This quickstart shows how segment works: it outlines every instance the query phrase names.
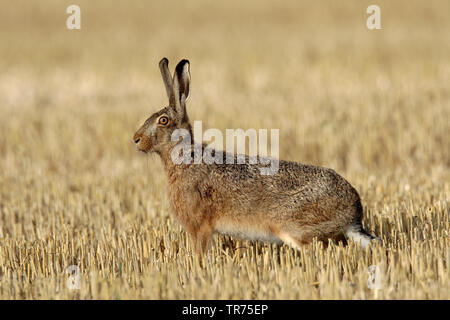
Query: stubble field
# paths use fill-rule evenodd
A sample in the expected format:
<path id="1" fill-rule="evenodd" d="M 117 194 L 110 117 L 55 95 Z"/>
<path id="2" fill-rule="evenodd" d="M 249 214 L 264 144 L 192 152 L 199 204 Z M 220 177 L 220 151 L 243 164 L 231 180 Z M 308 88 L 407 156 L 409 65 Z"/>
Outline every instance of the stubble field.
<path id="1" fill-rule="evenodd" d="M 68 30 L 65 25 L 67 1 L 19 1 L 4 1 L 0 16 L 0 299 L 449 299 L 450 161 L 450 3 L 446 1 L 376 1 L 381 8 L 382 30 L 369 31 L 366 27 L 368 1 L 322 2 L 282 1 L 188 1 L 181 5 L 165 1 L 133 1 L 126 3 L 103 1 L 77 1 L 81 8 L 82 30 Z M 280 128 L 280 157 L 284 159 L 331 167 L 352 183 L 362 196 L 365 228 L 381 237 L 384 243 L 365 251 L 356 244 L 324 246 L 318 241 L 297 251 L 291 248 L 215 235 L 208 256 L 202 262 L 193 253 L 192 242 L 170 214 L 166 194 L 166 179 L 159 158 L 137 153 L 132 138 L 135 131 L 149 115 L 167 103 L 157 63 L 165 55 L 172 66 L 183 57 L 191 61 L 192 86 L 188 109 L 191 120 L 202 120 L 205 128 Z M 80 272 L 69 279 L 68 267 L 73 266 Z M 377 270 L 373 287 L 366 282 L 374 277 L 368 270 Z M 75 288 L 66 282 L 75 279 Z"/>

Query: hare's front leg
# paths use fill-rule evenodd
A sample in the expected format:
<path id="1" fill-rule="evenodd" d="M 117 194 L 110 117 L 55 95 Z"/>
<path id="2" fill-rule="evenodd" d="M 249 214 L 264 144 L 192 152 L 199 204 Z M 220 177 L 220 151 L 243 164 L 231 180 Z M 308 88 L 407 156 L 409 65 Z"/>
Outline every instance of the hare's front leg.
<path id="1" fill-rule="evenodd" d="M 202 224 L 196 234 L 195 245 L 195 249 L 198 254 L 204 255 L 207 253 L 209 245 L 210 240 L 213 233 L 214 229 L 210 224 Z"/>
<path id="2" fill-rule="evenodd" d="M 208 221 L 204 221 L 197 225 L 191 224 L 185 227 L 193 240 L 194 248 L 197 254 L 201 255 L 205 255 L 207 253 L 211 237 L 214 231 L 214 226 Z"/>

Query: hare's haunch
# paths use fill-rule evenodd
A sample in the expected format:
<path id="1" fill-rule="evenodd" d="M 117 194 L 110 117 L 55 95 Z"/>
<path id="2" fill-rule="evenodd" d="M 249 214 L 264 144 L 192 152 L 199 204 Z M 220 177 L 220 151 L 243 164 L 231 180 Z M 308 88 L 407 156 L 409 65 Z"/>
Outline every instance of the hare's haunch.
<path id="1" fill-rule="evenodd" d="M 179 61 L 172 78 L 169 71 L 167 58 L 163 58 L 159 64 L 169 101 L 169 105 L 150 116 L 134 135 L 134 141 L 140 151 L 157 153 L 161 157 L 168 180 L 168 190 L 171 207 L 179 221 L 192 237 L 197 251 L 203 253 L 207 251 L 210 237 L 215 232 L 237 236 L 242 238 L 284 242 L 295 247 L 311 242 L 314 237 L 326 242 L 330 239 L 343 241 L 347 238 L 351 238 L 365 247 L 374 239 L 379 239 L 363 230 L 361 222 L 362 208 L 358 193 L 348 182 L 334 171 L 330 169 L 286 161 L 279 161 L 278 173 L 271 175 L 262 175 L 258 166 L 247 161 L 243 164 L 211 163 L 213 164 L 175 163 L 172 159 L 171 154 L 178 141 L 172 141 L 172 133 L 177 129 L 183 129 L 192 136 L 192 129 L 186 110 L 186 102 L 189 96 L 190 86 L 189 60 Z M 203 145 L 193 147 L 207 148 Z"/>

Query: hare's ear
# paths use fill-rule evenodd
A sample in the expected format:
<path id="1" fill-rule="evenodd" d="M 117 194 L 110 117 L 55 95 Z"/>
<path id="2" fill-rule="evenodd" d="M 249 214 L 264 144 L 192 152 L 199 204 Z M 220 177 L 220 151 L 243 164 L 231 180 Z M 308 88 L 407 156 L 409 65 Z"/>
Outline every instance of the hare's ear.
<path id="1" fill-rule="evenodd" d="M 173 89 L 175 96 L 175 108 L 180 117 L 185 118 L 186 116 L 186 102 L 189 97 L 190 85 L 190 65 L 188 60 L 183 59 L 176 66 L 173 78 Z"/>
<path id="2" fill-rule="evenodd" d="M 167 95 L 169 99 L 169 105 L 174 106 L 175 104 L 175 93 L 173 89 L 173 84 L 168 67 L 168 60 L 167 58 L 163 58 L 159 63 L 159 65 L 164 84 L 166 89 Z"/>

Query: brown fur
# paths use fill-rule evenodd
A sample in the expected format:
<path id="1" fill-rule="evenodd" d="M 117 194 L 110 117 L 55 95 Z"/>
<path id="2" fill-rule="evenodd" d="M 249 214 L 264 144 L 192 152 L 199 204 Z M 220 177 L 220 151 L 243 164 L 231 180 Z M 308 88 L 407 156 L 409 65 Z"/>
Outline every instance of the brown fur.
<path id="1" fill-rule="evenodd" d="M 248 156 L 245 164 L 206 164 L 175 164 L 171 159 L 170 154 L 177 142 L 171 142 L 171 133 L 178 128 L 184 128 L 192 134 L 191 126 L 186 112 L 186 101 L 189 95 L 190 74 L 188 60 L 182 60 L 177 66 L 172 80 L 169 76 L 168 61 L 164 58 L 159 62 L 170 105 L 153 114 L 135 134 L 134 139 L 139 150 L 146 152 L 154 152 L 160 155 L 168 181 L 168 190 L 171 207 L 178 220 L 193 238 L 195 249 L 200 253 L 206 253 L 211 235 L 216 231 L 246 238 L 285 242 L 295 247 L 310 243 L 315 237 L 326 242 L 330 239 L 337 241 L 345 240 L 344 236 L 350 225 L 352 233 L 365 239 L 375 239 L 361 228 L 362 207 L 357 191 L 343 178 L 331 169 L 285 161 L 279 161 L 279 171 L 273 175 L 260 175 L 259 166 L 248 164 Z M 168 117 L 169 121 L 167 125 L 157 123 L 162 115 Z"/>

